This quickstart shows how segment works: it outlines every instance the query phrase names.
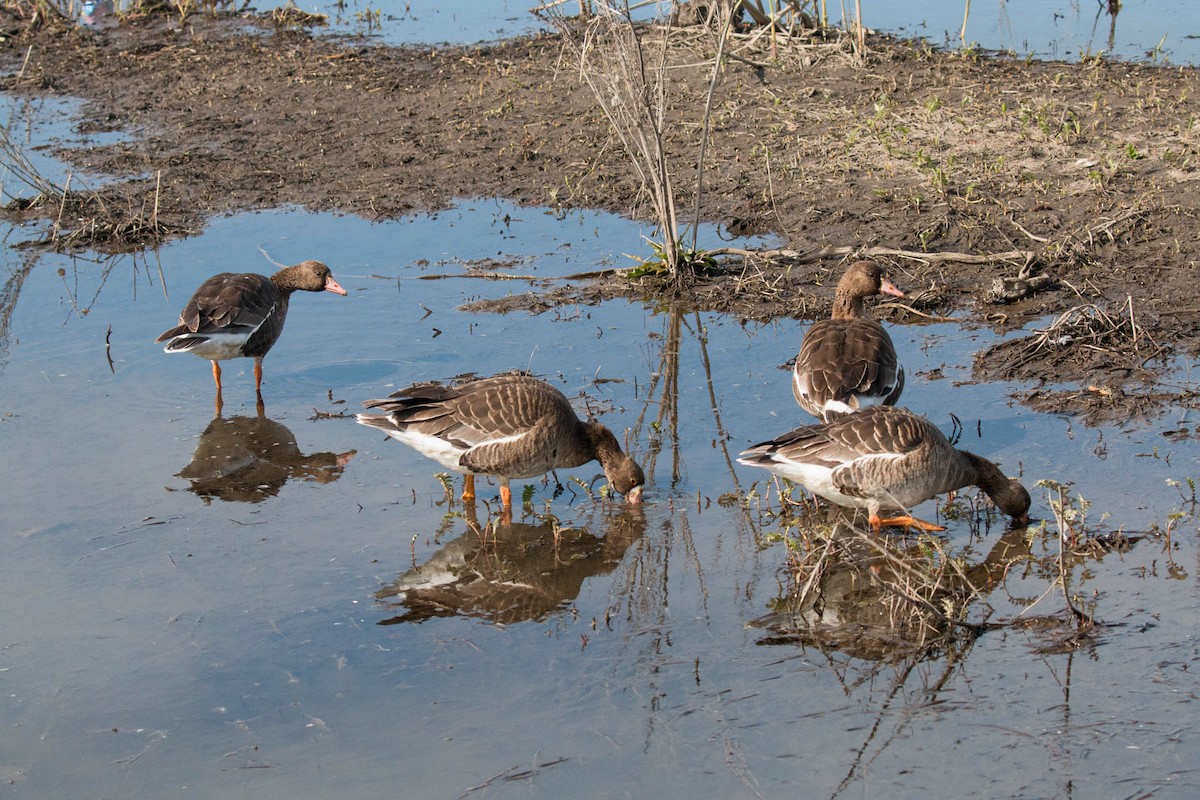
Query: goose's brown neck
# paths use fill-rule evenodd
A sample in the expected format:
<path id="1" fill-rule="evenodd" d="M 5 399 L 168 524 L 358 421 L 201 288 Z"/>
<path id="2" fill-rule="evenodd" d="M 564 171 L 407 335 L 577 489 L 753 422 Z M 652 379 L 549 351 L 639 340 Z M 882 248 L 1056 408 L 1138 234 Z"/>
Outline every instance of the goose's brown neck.
<path id="1" fill-rule="evenodd" d="M 839 288 L 834 297 L 833 308 L 831 315 L 833 319 L 852 319 L 863 317 L 864 299 L 861 295 L 853 294 Z"/>
<path id="2" fill-rule="evenodd" d="M 1007 479 L 995 464 L 987 459 L 967 451 L 960 451 L 965 458 L 969 468 L 968 483 L 963 485 L 976 485 L 990 493 L 989 489 L 996 488 L 1007 482 Z"/>
<path id="3" fill-rule="evenodd" d="M 270 278 L 271 282 L 284 294 L 290 294 L 299 289 L 297 281 L 297 268 L 294 266 L 284 268 L 273 274 Z"/>
<path id="4" fill-rule="evenodd" d="M 623 452 L 615 437 L 609 429 L 601 423 L 592 421 L 584 424 L 584 431 L 592 456 L 604 466 L 610 464 L 619 457 L 623 456 Z"/>
<path id="5" fill-rule="evenodd" d="M 1025 522 L 1031 503 L 1031 498 L 1020 482 L 1004 475 L 997 465 L 986 459 L 966 451 L 960 451 L 976 475 L 970 482 L 980 487 L 1004 513 L 1021 522 Z"/>
<path id="6" fill-rule="evenodd" d="M 601 464 L 611 486 L 624 495 L 630 503 L 641 503 L 641 488 L 645 483 L 645 475 L 641 468 L 629 455 L 625 454 L 613 433 L 608 428 L 597 422 L 585 423 L 585 435 L 590 448 L 594 451 L 594 456 Z"/>

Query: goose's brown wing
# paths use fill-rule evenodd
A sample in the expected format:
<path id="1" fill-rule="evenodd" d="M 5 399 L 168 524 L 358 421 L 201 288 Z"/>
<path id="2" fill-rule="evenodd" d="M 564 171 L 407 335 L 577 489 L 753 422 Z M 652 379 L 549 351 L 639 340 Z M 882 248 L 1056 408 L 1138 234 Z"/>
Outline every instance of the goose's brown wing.
<path id="1" fill-rule="evenodd" d="M 251 334 L 263 328 L 265 321 L 279 315 L 281 305 L 286 310 L 286 299 L 268 277 L 250 273 L 221 273 L 206 280 L 191 297 L 181 313 L 178 326 L 160 335 L 156 341 L 161 342 L 182 334 Z M 271 341 L 278 337 L 278 330 L 274 330 Z M 282 329 L 282 318 L 277 326 Z M 262 331 L 261 336 L 272 331 Z"/>
<path id="2" fill-rule="evenodd" d="M 506 476 L 510 478 L 524 478 L 542 475 L 560 466 L 559 453 L 572 449 L 562 441 L 564 437 L 574 435 L 575 426 L 564 428 L 555 422 L 555 416 L 545 414 L 537 423 L 519 435 L 479 444 L 463 453 L 459 464 L 473 472 Z"/>
<path id="3" fill-rule="evenodd" d="M 469 448 L 526 434 L 545 417 L 556 419 L 576 419 L 567 399 L 554 388 L 534 378 L 517 373 L 476 380 L 457 386 L 430 384 L 414 386 L 395 393 L 385 400 L 369 401 L 363 405 L 388 411 L 397 427 L 414 428 L 421 433 L 439 437 L 457 446 Z"/>
<path id="4" fill-rule="evenodd" d="M 794 367 L 793 392 L 801 407 L 819 417 L 825 418 L 826 405 L 832 402 L 842 403 L 854 409 L 871 402 L 893 404 L 898 400 L 903 388 L 903 373 L 889 334 L 877 321 L 861 318 L 823 320 L 813 324 L 805 335 Z"/>
<path id="5" fill-rule="evenodd" d="M 857 413 L 839 417 L 829 424 L 831 437 L 842 447 L 857 454 L 833 472 L 832 481 L 839 490 L 850 496 L 887 498 L 895 495 L 911 484 L 924 481 L 931 441 L 944 438 L 927 420 L 903 409 L 876 406 Z"/>

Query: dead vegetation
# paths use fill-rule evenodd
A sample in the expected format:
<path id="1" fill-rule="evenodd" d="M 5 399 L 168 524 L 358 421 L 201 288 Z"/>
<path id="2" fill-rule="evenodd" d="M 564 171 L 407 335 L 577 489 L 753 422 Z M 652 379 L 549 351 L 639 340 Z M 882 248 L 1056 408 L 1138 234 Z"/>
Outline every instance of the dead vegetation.
<path id="1" fill-rule="evenodd" d="M 1048 326 L 1033 329 L 1028 335 L 1004 340 L 976 354 L 974 372 L 983 379 L 1019 381 L 1036 384 L 1020 392 L 1019 398 L 1033 409 L 1044 412 L 1080 414 L 1085 424 L 1096 424 L 1116 418 L 1152 417 L 1166 407 L 1195 408 L 1200 397 L 1200 386 L 1186 378 L 1171 375 L 1181 355 L 1172 343 L 1156 338 L 1162 328 L 1148 312 L 1139 312 L 1133 298 L 1128 295 L 1122 303 L 1099 302 L 1074 305 L 1054 318 Z M 1053 384 L 1045 379 L 1046 364 L 1055 365 Z"/>
<path id="2" fill-rule="evenodd" d="M 159 220 L 157 212 L 157 198 L 147 196 L 139 206 L 133 205 L 129 197 L 122 208 L 105 199 L 102 193 L 91 191 L 71 191 L 69 179 L 64 187 L 49 194 L 42 193 L 9 201 L 3 208 L 10 218 L 50 218 L 39 237 L 16 243 L 18 247 L 45 248 L 64 252 L 90 249 L 100 252 L 127 252 L 155 246 L 186 233 Z"/>
<path id="3" fill-rule="evenodd" d="M 985 377 L 1010 380 L 1037 378 L 1037 372 L 1029 367 L 1050 359 L 1059 364 L 1058 379 L 1075 380 L 1108 370 L 1129 376 L 1141 371 L 1152 361 L 1166 361 L 1174 352 L 1169 345 L 1155 341 L 1140 325 L 1132 296 L 1115 308 L 1112 304 L 1085 303 L 1070 307 L 1044 328 L 1034 329 L 1029 335 L 1000 342 L 977 355 L 977 362 L 984 366 Z"/>
<path id="4" fill-rule="evenodd" d="M 164 15 L 181 21 L 196 14 L 216 15 L 222 13 L 235 13 L 248 7 L 249 0 L 210 0 L 129 0 L 118 4 L 110 0 L 96 0 L 89 7 L 85 7 L 85 0 L 6 0 L 4 7 L 26 20 L 33 27 L 64 25 L 73 25 L 81 19 L 90 25 L 110 24 L 120 20 L 132 21 L 158 15 Z M 318 18 L 323 15 L 307 14 L 306 17 Z M 311 20 L 304 24 L 321 24 Z"/>
<path id="5" fill-rule="evenodd" d="M 1054 517 L 1029 528 L 1006 527 L 982 555 L 979 546 L 1005 524 L 982 495 L 960 496 L 941 505 L 939 517 L 969 531 L 965 544 L 952 545 L 946 536 L 895 532 L 880 537 L 834 508 L 827 513 L 805 500 L 793 500 L 795 490 L 785 482 L 780 488 L 778 507 L 753 487 L 743 501 L 764 528 L 778 527 L 778 532 L 762 536 L 764 543 L 782 542 L 787 550 L 784 590 L 769 614 L 752 623 L 768 631 L 762 644 L 794 643 L 877 663 L 910 663 L 965 650 L 976 637 L 993 630 L 1011 628 L 1032 631 L 1032 647 L 1039 652 L 1063 652 L 1089 644 L 1097 636 L 1098 597 L 1085 588 L 1089 563 L 1151 539 L 1161 544 L 1171 564 L 1171 531 L 1186 511 L 1169 514 L 1165 529 L 1134 533 L 1105 529 L 1105 516 L 1090 518 L 1091 504 L 1069 486 L 1050 481 L 1039 482 Z"/>

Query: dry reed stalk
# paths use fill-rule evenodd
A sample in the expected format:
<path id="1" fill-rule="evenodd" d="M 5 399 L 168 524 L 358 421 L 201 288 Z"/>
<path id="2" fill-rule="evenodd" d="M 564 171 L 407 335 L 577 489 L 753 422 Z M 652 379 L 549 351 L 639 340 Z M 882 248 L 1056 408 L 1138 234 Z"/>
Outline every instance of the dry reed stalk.
<path id="1" fill-rule="evenodd" d="M 988 264 L 1002 261 L 1025 263 L 1036 255 L 1034 251 L 1015 250 L 986 254 L 975 254 L 956 252 L 933 253 L 882 247 L 859 248 L 851 246 L 823 246 L 802 251 L 785 248 L 754 251 L 732 247 L 718 248 L 707 251 L 710 256 L 732 255 L 767 259 L 778 258 L 798 263 L 810 263 L 833 257 L 843 257 L 851 255 L 867 258 L 882 256 L 891 256 L 918 261 L 926 265 L 950 262 L 973 264 Z"/>
<path id="2" fill-rule="evenodd" d="M 567 49 L 579 64 L 580 79 L 590 88 L 629 156 L 643 187 L 649 195 L 654 217 L 662 237 L 662 257 L 672 277 L 680 284 L 687 279 L 680 272 L 680 247 L 674 194 L 664 140 L 667 81 L 666 77 L 669 25 L 660 30 L 661 44 L 653 63 L 648 64 L 642 37 L 632 18 L 628 4 L 619 4 L 614 0 L 604 0 L 598 3 L 595 13 L 582 27 L 570 23 L 561 16 L 551 16 Z"/>
<path id="3" fill-rule="evenodd" d="M 728 34 L 732 26 L 735 12 L 745 4 L 740 0 L 723 7 L 723 16 L 719 23 L 720 30 L 712 72 L 706 97 L 704 113 L 702 118 L 701 135 L 697 167 L 697 179 L 691 250 L 698 250 L 697 240 L 701 217 L 701 201 L 703 193 L 704 160 L 711 122 L 712 106 Z"/>

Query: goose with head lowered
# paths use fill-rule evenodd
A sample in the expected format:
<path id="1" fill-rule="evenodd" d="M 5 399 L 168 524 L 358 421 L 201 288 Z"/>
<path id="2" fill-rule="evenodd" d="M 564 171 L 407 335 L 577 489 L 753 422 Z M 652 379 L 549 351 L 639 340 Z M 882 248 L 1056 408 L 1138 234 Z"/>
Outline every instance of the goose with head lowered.
<path id="1" fill-rule="evenodd" d="M 929 531 L 945 530 L 942 526 L 916 519 L 905 510 L 934 496 L 970 485 L 977 485 L 1018 525 L 1027 524 L 1031 498 L 1019 481 L 1007 478 L 993 462 L 967 451 L 956 449 L 930 421 L 905 409 L 887 406 L 874 406 L 856 413 L 837 416 L 829 422 L 802 427 L 741 452 L 738 463 L 761 467 L 798 484 L 840 506 L 866 509 L 874 532 L 886 526 L 914 527 Z M 884 517 L 883 512 L 902 512 Z"/>
<path id="2" fill-rule="evenodd" d="M 524 373 L 510 373 L 453 384 L 419 384 L 397 392 L 385 399 L 366 401 L 364 405 L 383 413 L 358 413 L 357 422 L 380 430 L 464 476 L 463 500 L 474 499 L 474 474 L 492 475 L 499 480 L 502 506 L 511 510 L 510 480 L 536 477 L 555 469 L 576 467 L 598 459 L 612 488 L 624 495 L 628 503 L 639 503 L 645 478 L 641 467 L 623 451 L 613 433 L 601 423 L 580 421 L 564 394 L 546 383 Z"/>
<path id="3" fill-rule="evenodd" d="M 221 400 L 221 360 L 242 357 L 254 358 L 255 391 L 261 396 L 262 361 L 282 333 L 291 296 L 295 291 L 328 292 L 344 296 L 348 293 L 334 279 L 328 266 L 319 261 L 309 260 L 280 270 L 269 277 L 253 273 L 219 273 L 202 283 L 181 312 L 178 325 L 160 335 L 155 342 L 165 342 L 165 353 L 188 352 L 211 361 L 219 406 Z"/>
<path id="4" fill-rule="evenodd" d="M 837 414 L 851 413 L 875 404 L 894 405 L 900 397 L 904 384 L 904 374 L 890 336 L 880 323 L 864 314 L 864 299 L 881 293 L 904 297 L 877 263 L 859 260 L 846 269 L 836 288 L 831 318 L 815 322 L 807 330 L 793 368 L 792 391 L 799 405 L 813 416 L 826 420 Z"/>

